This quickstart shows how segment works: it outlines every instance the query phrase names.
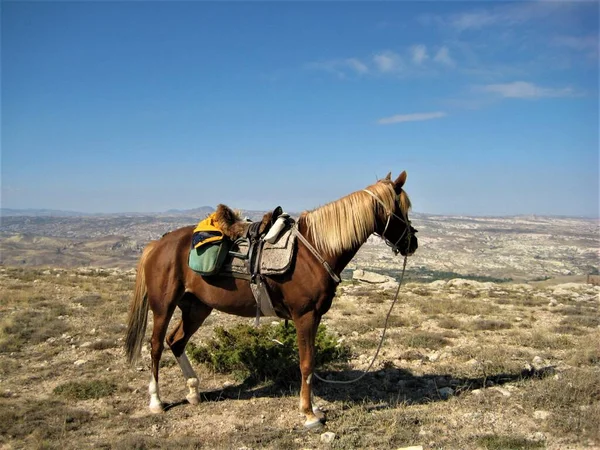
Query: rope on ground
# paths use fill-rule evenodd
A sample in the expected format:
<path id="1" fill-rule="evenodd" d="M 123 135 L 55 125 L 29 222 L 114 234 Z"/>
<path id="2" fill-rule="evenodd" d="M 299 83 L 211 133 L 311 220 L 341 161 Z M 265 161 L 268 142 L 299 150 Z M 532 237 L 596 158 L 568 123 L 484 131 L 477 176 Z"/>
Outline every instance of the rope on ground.
<path id="1" fill-rule="evenodd" d="M 388 322 L 392 311 L 397 301 L 400 289 L 402 285 L 406 267 L 407 261 L 407 256 L 405 256 L 403 266 L 402 272 L 399 284 L 393 301 L 390 307 L 386 317 L 382 334 L 379 344 L 371 362 L 367 369 L 360 375 L 354 379 L 348 380 L 329 380 L 325 379 L 320 376 L 315 372 L 313 373 L 315 377 L 321 381 L 328 383 L 335 384 L 350 384 L 358 381 L 364 377 L 371 369 L 374 364 L 377 357 L 383 344 L 388 326 Z"/>

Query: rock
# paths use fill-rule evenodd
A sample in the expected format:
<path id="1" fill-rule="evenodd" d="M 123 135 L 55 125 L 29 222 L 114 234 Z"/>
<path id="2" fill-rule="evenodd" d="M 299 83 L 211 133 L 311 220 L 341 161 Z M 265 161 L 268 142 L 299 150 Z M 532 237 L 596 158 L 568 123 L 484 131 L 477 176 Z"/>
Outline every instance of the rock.
<path id="1" fill-rule="evenodd" d="M 473 358 L 466 362 L 468 363 L 465 364 L 468 364 L 473 367 L 477 367 L 481 365 L 479 361 L 477 359 Z"/>
<path id="2" fill-rule="evenodd" d="M 538 370 L 544 367 L 544 360 L 539 356 L 535 356 L 532 361 L 532 366 L 537 370 Z"/>
<path id="3" fill-rule="evenodd" d="M 88 341 L 83 343 L 80 346 L 80 348 L 86 348 L 91 346 L 92 344 L 93 343 Z"/>
<path id="4" fill-rule="evenodd" d="M 448 387 L 444 387 L 438 390 L 441 397 L 445 399 L 453 395 L 454 394 L 454 390 L 452 388 Z"/>
<path id="5" fill-rule="evenodd" d="M 423 446 L 419 445 L 418 446 L 414 446 L 404 447 L 399 448 L 396 450 L 423 450 Z"/>
<path id="6" fill-rule="evenodd" d="M 227 388 L 231 387 L 235 385 L 236 384 L 230 381 L 227 381 L 223 383 L 223 388 Z"/>
<path id="7" fill-rule="evenodd" d="M 393 278 L 383 275 L 372 272 L 365 271 L 361 269 L 358 269 L 353 272 L 353 279 L 364 282 L 376 284 L 384 283 L 389 282 L 396 282 Z"/>
<path id="8" fill-rule="evenodd" d="M 539 420 L 543 420 L 547 419 L 550 415 L 550 412 L 542 410 L 536 410 L 535 412 L 534 410 L 533 416 L 534 418 Z"/>
<path id="9" fill-rule="evenodd" d="M 546 437 L 544 433 L 540 432 L 535 432 L 533 436 L 533 439 L 537 441 L 545 441 L 546 439 Z"/>
<path id="10" fill-rule="evenodd" d="M 458 278 L 456 278 L 448 281 L 446 285 L 448 287 L 461 288 L 470 287 L 477 288 L 481 288 L 483 283 L 477 281 Z"/>
<path id="11" fill-rule="evenodd" d="M 397 290 L 399 283 L 395 281 L 387 281 L 379 285 L 380 289 L 385 291 L 386 290 Z"/>
<path id="12" fill-rule="evenodd" d="M 80 359 L 74 362 L 75 367 L 76 366 L 80 366 L 86 363 L 88 361 L 81 359 Z"/>
<path id="13" fill-rule="evenodd" d="M 447 286 L 447 281 L 443 280 L 437 280 L 428 284 L 429 289 L 430 288 L 437 289 L 442 289 Z"/>
<path id="14" fill-rule="evenodd" d="M 496 387 L 493 389 L 500 393 L 504 396 L 507 397 L 509 397 L 513 394 L 506 389 L 500 387 Z"/>
<path id="15" fill-rule="evenodd" d="M 431 352 L 431 353 L 427 355 L 427 359 L 431 362 L 436 362 L 439 358 L 440 360 L 440 353 L 436 352 Z"/>
<path id="16" fill-rule="evenodd" d="M 321 442 L 327 444 L 329 444 L 333 442 L 336 437 L 336 434 L 332 432 L 326 432 L 322 434 L 321 433 L 320 440 Z"/>

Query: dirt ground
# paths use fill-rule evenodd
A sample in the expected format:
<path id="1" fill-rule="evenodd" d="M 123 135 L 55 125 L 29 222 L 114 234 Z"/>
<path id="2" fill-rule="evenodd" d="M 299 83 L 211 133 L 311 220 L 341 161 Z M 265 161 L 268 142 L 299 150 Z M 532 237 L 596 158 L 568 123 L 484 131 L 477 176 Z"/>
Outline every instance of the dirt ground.
<path id="1" fill-rule="evenodd" d="M 65 449 L 96 448 L 136 449 L 155 448 L 273 448 L 394 448 L 421 446 L 425 449 L 522 449 L 537 448 L 560 449 L 600 448 L 600 288 L 580 283 L 534 285 L 483 283 L 461 279 L 403 286 L 391 320 L 387 338 L 374 370 L 354 385 L 314 384 L 315 401 L 327 414 L 326 428 L 318 432 L 306 432 L 298 408 L 298 382 L 290 389 L 267 383 L 252 385 L 240 383 L 230 376 L 211 373 L 205 366 L 194 364 L 201 379 L 202 403 L 198 406 L 187 405 L 185 382 L 171 354 L 165 350 L 160 381 L 161 399 L 169 404 L 165 413 L 154 415 L 148 412 L 149 355 L 147 345 L 136 368 L 126 365 L 122 348 L 128 303 L 133 289 L 134 272 L 114 269 L 43 269 L 0 267 L 0 449 L 58 448 Z M 372 285 L 344 281 L 323 323 L 352 349 L 353 357 L 345 370 L 319 371 L 323 377 L 350 379 L 367 366 L 374 353 L 393 294 Z M 248 319 L 213 313 L 192 340 L 197 344 L 209 339 L 215 326 L 248 323 Z M 321 442 L 321 432 L 335 432 L 333 443 Z"/>

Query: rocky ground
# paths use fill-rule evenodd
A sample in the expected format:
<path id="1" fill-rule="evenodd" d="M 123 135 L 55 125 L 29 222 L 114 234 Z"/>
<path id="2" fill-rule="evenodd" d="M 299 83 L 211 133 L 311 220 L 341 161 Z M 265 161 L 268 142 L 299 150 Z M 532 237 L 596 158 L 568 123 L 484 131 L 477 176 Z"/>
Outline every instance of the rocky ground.
<path id="1" fill-rule="evenodd" d="M 81 268 L 77 269 L 1 267 L 0 276 L 0 448 L 260 448 L 398 448 L 413 446 L 429 449 L 515 449 L 524 448 L 573 449 L 600 448 L 600 344 L 599 287 L 578 283 L 510 283 L 482 282 L 457 277 L 429 282 L 410 282 L 401 288 L 399 301 L 390 317 L 386 341 L 372 372 L 352 386 L 315 383 L 315 401 L 327 414 L 326 428 L 316 433 L 305 432 L 298 409 L 297 383 L 286 389 L 273 384 L 246 385 L 197 365 L 204 401 L 197 407 L 185 403 L 185 384 L 173 357 L 166 352 L 160 378 L 161 396 L 170 406 L 164 414 L 153 415 L 148 412 L 149 353 L 146 346 L 137 367 L 126 366 L 122 346 L 128 302 L 133 288 L 134 270 Z M 323 323 L 351 348 L 353 356 L 345 370 L 319 369 L 322 377 L 348 380 L 367 367 L 381 337 L 384 319 L 393 297 L 395 280 L 357 272 L 356 279 L 344 281 Z M 210 338 L 216 325 L 230 326 L 248 320 L 214 312 L 192 340 L 198 344 Z"/>

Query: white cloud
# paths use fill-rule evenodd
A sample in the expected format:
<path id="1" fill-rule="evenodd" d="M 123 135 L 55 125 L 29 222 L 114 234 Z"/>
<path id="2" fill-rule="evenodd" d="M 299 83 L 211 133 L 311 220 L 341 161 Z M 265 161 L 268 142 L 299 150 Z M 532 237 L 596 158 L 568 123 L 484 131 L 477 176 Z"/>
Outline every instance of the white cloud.
<path id="1" fill-rule="evenodd" d="M 316 70 L 320 70 L 333 73 L 341 78 L 345 78 L 349 75 L 363 75 L 369 72 L 368 66 L 356 58 L 348 58 L 344 59 L 337 59 L 315 62 L 310 63 L 306 65 L 307 68 Z"/>
<path id="2" fill-rule="evenodd" d="M 369 70 L 367 66 L 359 60 L 355 58 L 349 58 L 343 61 L 350 68 L 359 74 L 364 74 L 368 72 Z"/>
<path id="3" fill-rule="evenodd" d="M 385 73 L 389 73 L 401 71 L 405 67 L 401 56 L 391 51 L 386 51 L 378 53 L 373 56 L 373 62 L 376 68 L 380 72 Z"/>
<path id="4" fill-rule="evenodd" d="M 571 10 L 577 8 L 579 2 L 555 1 L 522 1 L 524 2 L 502 3 L 487 7 L 481 7 L 454 14 L 444 15 L 424 15 L 419 18 L 420 22 L 425 25 L 435 24 L 448 26 L 460 32 L 470 30 L 479 30 L 492 26 L 513 26 L 526 23 L 535 20 L 544 20 L 552 16 L 560 18 Z"/>
<path id="5" fill-rule="evenodd" d="M 449 20 L 450 25 L 458 30 L 479 29 L 497 23 L 499 20 L 499 16 L 487 11 L 477 11 L 475 12 L 467 12 L 451 16 Z"/>
<path id="6" fill-rule="evenodd" d="M 429 58 L 426 46 L 422 44 L 411 46 L 410 51 L 413 63 L 417 65 L 421 65 L 426 60 Z"/>
<path id="7" fill-rule="evenodd" d="M 476 87 L 476 90 L 489 93 L 495 94 L 505 98 L 533 99 L 538 98 L 567 97 L 572 97 L 577 95 L 575 91 L 570 87 L 562 88 L 547 88 L 536 85 L 532 83 L 521 81 L 514 81 L 516 82 L 501 84 L 492 84 Z"/>
<path id="8" fill-rule="evenodd" d="M 409 114 L 395 115 L 390 117 L 382 118 L 377 121 L 378 124 L 383 125 L 406 122 L 417 121 L 422 121 L 440 118 L 447 116 L 446 112 L 431 112 L 429 113 L 415 113 Z"/>
<path id="9" fill-rule="evenodd" d="M 557 36 L 551 41 L 555 46 L 564 48 L 570 51 L 580 52 L 586 55 L 593 60 L 598 59 L 599 45 L 598 36 L 594 35 L 582 36 L 572 36 L 560 35 L 562 36 Z"/>
<path id="10" fill-rule="evenodd" d="M 446 46 L 442 46 L 437 52 L 433 59 L 435 62 L 446 65 L 452 67 L 456 65 L 455 61 L 454 61 L 450 55 L 449 50 Z"/>

